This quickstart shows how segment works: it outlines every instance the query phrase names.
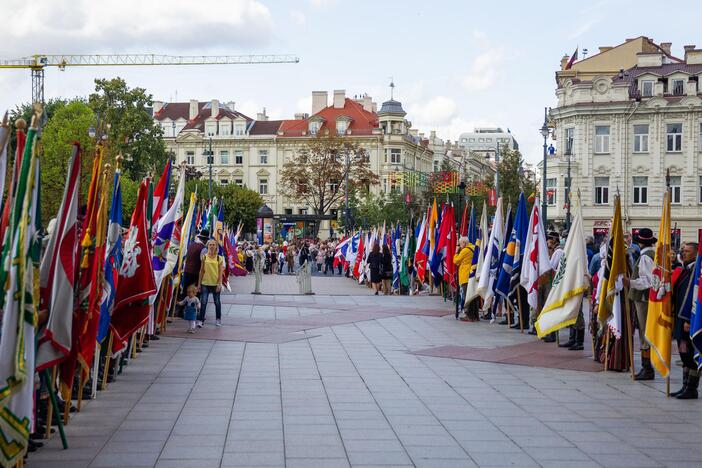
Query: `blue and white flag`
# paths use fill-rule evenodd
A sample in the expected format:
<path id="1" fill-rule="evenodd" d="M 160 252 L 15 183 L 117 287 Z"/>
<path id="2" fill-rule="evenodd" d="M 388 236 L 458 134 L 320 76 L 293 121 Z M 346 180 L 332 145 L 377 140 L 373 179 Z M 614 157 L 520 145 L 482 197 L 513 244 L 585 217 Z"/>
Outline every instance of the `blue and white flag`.
<path id="1" fill-rule="evenodd" d="M 493 223 L 486 249 L 481 272 L 479 276 L 478 293 L 484 300 L 483 308 L 486 310 L 491 306 L 494 295 L 494 284 L 496 280 L 498 262 L 503 241 L 503 226 L 502 203 L 502 196 L 498 199 Z"/>
<path id="2" fill-rule="evenodd" d="M 164 216 L 161 217 L 155 227 L 156 236 L 154 241 L 152 255 L 152 264 L 157 291 L 152 297 L 151 304 L 154 301 L 160 289 L 163 278 L 169 273 L 166 270 L 168 250 L 171 240 L 176 222 L 182 214 L 181 206 L 183 202 L 184 196 L 185 166 L 182 166 L 180 172 L 178 186 L 174 200 L 172 204 Z"/>
<path id="3" fill-rule="evenodd" d="M 395 229 L 391 231 L 392 241 L 391 249 L 393 270 L 392 287 L 393 290 L 399 289 L 400 285 L 400 253 L 401 231 L 399 223 L 398 223 Z"/>

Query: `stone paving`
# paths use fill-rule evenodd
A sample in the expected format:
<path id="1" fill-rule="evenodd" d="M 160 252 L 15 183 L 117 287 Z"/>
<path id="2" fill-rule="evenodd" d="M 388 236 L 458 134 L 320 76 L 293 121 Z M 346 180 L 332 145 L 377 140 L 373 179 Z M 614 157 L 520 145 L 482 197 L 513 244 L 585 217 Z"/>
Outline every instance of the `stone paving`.
<path id="1" fill-rule="evenodd" d="M 454 321 L 451 304 L 438 297 L 374 297 L 347 279 L 327 279 L 323 290 L 317 277 L 313 280 L 316 296 L 290 296 L 296 286 L 294 277 L 277 277 L 275 283 L 286 296 L 246 296 L 248 278 L 236 284 L 234 294 L 226 297 L 225 328 L 238 328 L 236 320 L 261 320 L 270 325 L 297 317 L 349 314 L 353 310 L 444 311 L 446 316 L 384 314 L 380 317 L 297 331 L 305 337 L 282 344 L 164 336 L 132 361 L 118 378 L 66 426 L 70 449 L 61 451 L 58 436 L 29 458 L 28 467 L 136 466 L 189 467 L 271 466 L 278 467 L 416 466 L 421 467 L 525 466 L 561 467 L 622 466 L 702 466 L 702 449 L 698 443 L 702 429 L 702 403 L 672 400 L 664 397 L 664 382 L 657 380 L 649 384 L 633 383 L 628 374 L 574 371 L 417 355 L 412 352 L 440 346 L 500 347 L 532 342 L 533 337 L 482 322 L 475 324 Z M 680 369 L 675 368 L 672 388 L 678 388 Z M 292 302 L 299 305 L 279 307 L 267 304 Z M 321 295 L 322 290 L 353 296 Z M 202 330 L 216 330 L 210 323 Z"/>

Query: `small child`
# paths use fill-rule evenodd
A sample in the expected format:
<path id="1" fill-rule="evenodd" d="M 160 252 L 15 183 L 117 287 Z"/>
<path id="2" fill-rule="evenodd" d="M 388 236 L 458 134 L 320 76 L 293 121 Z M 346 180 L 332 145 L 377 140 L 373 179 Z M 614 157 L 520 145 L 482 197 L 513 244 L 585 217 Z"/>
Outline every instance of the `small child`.
<path id="1" fill-rule="evenodd" d="M 196 297 L 197 293 L 197 287 L 194 285 L 190 285 L 187 289 L 187 296 L 177 304 L 184 306 L 184 319 L 189 322 L 188 333 L 195 333 L 197 314 L 200 308 L 200 300 Z"/>

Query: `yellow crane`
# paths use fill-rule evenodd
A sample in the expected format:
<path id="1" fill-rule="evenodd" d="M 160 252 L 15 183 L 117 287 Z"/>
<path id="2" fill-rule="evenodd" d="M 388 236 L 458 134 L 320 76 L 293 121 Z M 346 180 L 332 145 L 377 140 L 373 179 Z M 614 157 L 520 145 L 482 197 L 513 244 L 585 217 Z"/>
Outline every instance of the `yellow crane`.
<path id="1" fill-rule="evenodd" d="M 297 63 L 301 60 L 295 55 L 196 55 L 186 56 L 178 55 L 140 54 L 118 54 L 84 55 L 35 54 L 15 59 L 0 60 L 0 69 L 30 69 L 32 80 L 32 102 L 44 102 L 44 71 L 46 67 L 55 67 L 62 71 L 69 67 L 114 66 L 143 66 L 166 65 L 233 65 L 254 64 Z"/>

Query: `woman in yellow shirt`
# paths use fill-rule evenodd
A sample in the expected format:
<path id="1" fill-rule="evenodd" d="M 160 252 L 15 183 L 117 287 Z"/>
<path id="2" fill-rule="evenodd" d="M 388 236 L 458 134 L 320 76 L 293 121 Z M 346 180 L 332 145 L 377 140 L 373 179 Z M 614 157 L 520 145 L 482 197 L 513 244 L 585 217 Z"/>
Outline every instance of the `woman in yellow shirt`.
<path id="1" fill-rule="evenodd" d="M 459 315 L 463 310 L 466 290 L 471 268 L 473 251 L 472 244 L 469 243 L 467 237 L 461 237 L 458 243 L 456 252 L 454 256 L 454 263 L 458 268 L 458 279 L 460 295 L 459 300 L 456 305 L 455 318 L 459 320 Z"/>
<path id="2" fill-rule="evenodd" d="M 216 326 L 221 327 L 221 308 L 220 295 L 222 286 L 223 276 L 225 266 L 224 261 L 224 257 L 218 254 L 218 244 L 214 239 L 210 239 L 207 243 L 207 251 L 201 255 L 201 268 L 199 274 L 198 288 L 201 292 L 201 299 L 200 316 L 196 325 L 201 328 L 204 324 L 208 300 L 210 295 L 212 295 L 216 311 Z"/>

